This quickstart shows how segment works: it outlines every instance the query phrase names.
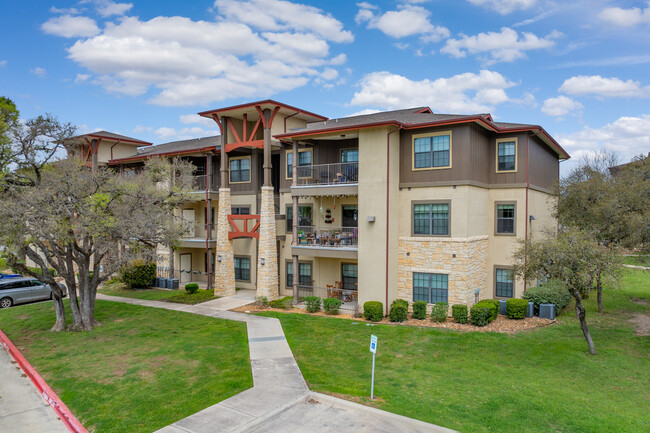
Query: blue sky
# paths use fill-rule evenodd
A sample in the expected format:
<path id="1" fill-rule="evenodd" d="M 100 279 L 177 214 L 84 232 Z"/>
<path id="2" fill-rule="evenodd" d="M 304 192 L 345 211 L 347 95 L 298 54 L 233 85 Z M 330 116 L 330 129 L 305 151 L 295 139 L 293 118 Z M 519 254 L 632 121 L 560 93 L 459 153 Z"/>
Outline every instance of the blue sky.
<path id="1" fill-rule="evenodd" d="M 334 118 L 360 113 L 425 105 L 440 113 L 466 113 L 489 112 L 499 121 L 541 124 L 577 159 L 603 148 L 618 152 L 622 163 L 650 148 L 650 1 L 604 0 L 574 1 L 520 0 L 423 0 L 348 2 L 344 1 L 216 0 L 115 2 L 111 0 L 38 1 L 5 3 L 0 36 L 5 43 L 0 51 L 0 94 L 14 99 L 25 119 L 46 112 L 77 125 L 81 133 L 102 129 L 158 143 L 219 133 L 215 126 L 195 115 L 199 111 L 269 98 Z"/>

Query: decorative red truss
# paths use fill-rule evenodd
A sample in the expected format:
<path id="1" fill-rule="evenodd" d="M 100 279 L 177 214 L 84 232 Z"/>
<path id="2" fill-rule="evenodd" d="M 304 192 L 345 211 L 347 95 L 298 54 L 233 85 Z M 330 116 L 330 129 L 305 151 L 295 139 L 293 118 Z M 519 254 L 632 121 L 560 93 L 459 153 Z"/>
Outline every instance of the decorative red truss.
<path id="1" fill-rule="evenodd" d="M 228 239 L 247 238 L 254 238 L 259 239 L 259 232 L 257 231 L 260 225 L 260 215 L 228 215 L 227 218 L 233 230 L 228 233 Z M 255 221 L 255 225 L 249 230 L 249 221 Z M 243 221 L 241 227 L 235 223 L 237 221 Z"/>

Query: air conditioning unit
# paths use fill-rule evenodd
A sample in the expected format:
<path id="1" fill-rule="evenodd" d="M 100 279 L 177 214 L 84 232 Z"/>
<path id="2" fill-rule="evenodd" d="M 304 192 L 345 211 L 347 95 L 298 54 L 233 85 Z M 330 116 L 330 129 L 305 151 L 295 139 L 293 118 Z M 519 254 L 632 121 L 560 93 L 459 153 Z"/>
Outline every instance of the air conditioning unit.
<path id="1" fill-rule="evenodd" d="M 556 314 L 556 308 L 555 304 L 546 304 L 542 303 L 544 304 L 540 304 L 539 311 L 539 317 L 548 319 L 555 320 Z"/>
<path id="2" fill-rule="evenodd" d="M 526 313 L 526 317 L 533 317 L 534 315 L 534 303 L 532 302 L 528 302 L 527 310 Z"/>
<path id="3" fill-rule="evenodd" d="M 499 301 L 499 314 L 504 315 L 506 315 L 507 311 L 506 300 L 504 299 L 500 300 Z"/>

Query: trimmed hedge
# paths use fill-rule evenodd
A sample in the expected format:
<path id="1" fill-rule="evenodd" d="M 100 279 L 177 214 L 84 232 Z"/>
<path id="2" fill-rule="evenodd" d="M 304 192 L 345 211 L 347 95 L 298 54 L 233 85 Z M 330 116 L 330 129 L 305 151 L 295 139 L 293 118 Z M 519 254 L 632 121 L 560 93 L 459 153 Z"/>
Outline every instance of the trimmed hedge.
<path id="1" fill-rule="evenodd" d="M 467 305 L 461 304 L 456 304 L 452 306 L 452 316 L 457 323 L 466 324 L 468 321 L 468 310 Z"/>
<path id="2" fill-rule="evenodd" d="M 497 317 L 498 313 L 498 301 L 489 299 L 481 301 L 471 307 L 470 312 L 470 318 L 473 325 L 481 327 L 486 326 L 490 323 Z"/>
<path id="3" fill-rule="evenodd" d="M 566 288 L 566 286 L 557 280 L 551 280 L 541 285 L 529 289 L 523 294 L 523 299 L 534 303 L 535 314 L 539 314 L 539 305 L 542 303 L 550 303 L 556 305 L 556 313 L 558 314 L 570 301 L 572 297 Z"/>
<path id="4" fill-rule="evenodd" d="M 319 297 L 314 296 L 310 296 L 305 298 L 306 310 L 311 313 L 314 313 L 319 311 L 321 307 L 321 298 Z"/>
<path id="5" fill-rule="evenodd" d="M 340 306 L 342 305 L 342 301 L 340 299 L 334 298 L 326 298 L 322 301 L 324 310 L 327 314 L 331 314 L 333 315 L 338 314 Z"/>
<path id="6" fill-rule="evenodd" d="M 403 322 L 407 320 L 408 310 L 408 302 L 401 299 L 397 299 L 392 302 L 389 313 L 389 320 L 392 322 Z"/>
<path id="7" fill-rule="evenodd" d="M 185 285 L 185 291 L 189 294 L 193 294 L 197 292 L 199 288 L 199 285 L 196 283 L 189 283 Z"/>
<path id="8" fill-rule="evenodd" d="M 364 303 L 363 310 L 363 314 L 365 319 L 370 321 L 377 322 L 381 321 L 383 317 L 383 303 L 376 301 L 369 301 Z"/>
<path id="9" fill-rule="evenodd" d="M 120 278 L 122 282 L 130 288 L 139 287 L 151 287 L 154 283 L 156 272 L 156 264 L 153 262 L 146 262 L 143 260 L 135 260 L 122 268 L 120 272 Z"/>
<path id="10" fill-rule="evenodd" d="M 423 320 L 426 319 L 426 315 L 427 315 L 426 311 L 427 303 L 426 301 L 417 301 L 412 304 L 413 308 L 413 312 L 412 315 L 413 319 Z"/>
<path id="11" fill-rule="evenodd" d="M 528 305 L 528 301 L 524 299 L 518 299 L 512 298 L 506 300 L 506 316 L 510 319 L 524 319 Z"/>
<path id="12" fill-rule="evenodd" d="M 431 316 L 432 321 L 441 323 L 446 321 L 448 313 L 449 304 L 444 302 L 438 302 L 432 307 Z"/>
<path id="13" fill-rule="evenodd" d="M 269 306 L 272 308 L 283 309 L 288 310 L 292 308 L 292 304 L 293 298 L 292 296 L 287 296 L 285 297 L 273 300 L 269 302 Z"/>

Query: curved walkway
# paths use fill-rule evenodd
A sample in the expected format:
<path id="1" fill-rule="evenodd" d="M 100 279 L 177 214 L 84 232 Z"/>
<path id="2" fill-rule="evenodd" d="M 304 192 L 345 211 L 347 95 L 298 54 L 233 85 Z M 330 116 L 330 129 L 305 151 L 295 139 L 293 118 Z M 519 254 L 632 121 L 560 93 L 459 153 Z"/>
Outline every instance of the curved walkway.
<path id="1" fill-rule="evenodd" d="M 309 391 L 284 335 L 279 319 L 233 312 L 227 310 L 255 302 L 255 292 L 242 290 L 233 296 L 222 298 L 196 305 L 187 305 L 109 296 L 98 294 L 98 299 L 122 302 L 138 305 L 180 311 L 223 319 L 245 322 L 247 327 L 251 365 L 254 387 L 161 429 L 155 433 L 208 433 L 253 432 L 260 433 L 283 432 L 356 432 L 371 431 L 379 433 L 385 432 L 444 433 L 453 431 L 448 429 L 343 400 Z"/>

